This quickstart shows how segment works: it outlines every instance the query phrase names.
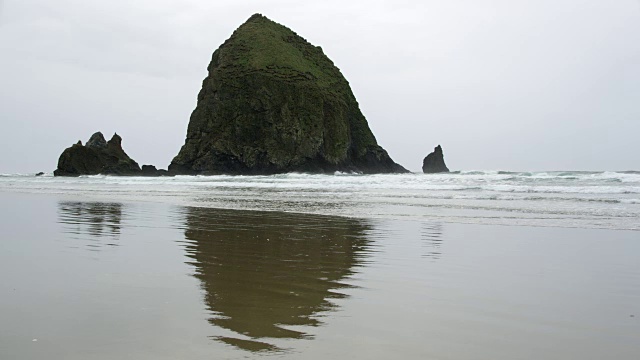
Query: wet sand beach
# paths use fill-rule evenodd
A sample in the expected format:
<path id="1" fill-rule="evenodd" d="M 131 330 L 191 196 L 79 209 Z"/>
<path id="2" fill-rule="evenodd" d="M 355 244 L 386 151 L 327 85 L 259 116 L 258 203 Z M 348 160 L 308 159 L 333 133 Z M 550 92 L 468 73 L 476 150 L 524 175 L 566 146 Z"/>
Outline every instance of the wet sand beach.
<path id="1" fill-rule="evenodd" d="M 0 192 L 0 220 L 3 234 L 0 243 L 0 349 L 1 359 L 162 359 L 257 358 L 261 357 L 319 359 L 333 358 L 512 359 L 636 359 L 640 354 L 640 244 L 636 231 L 543 227 L 460 224 L 432 220 L 370 219 L 291 213 L 214 209 L 160 203 L 92 200 L 69 196 Z"/>

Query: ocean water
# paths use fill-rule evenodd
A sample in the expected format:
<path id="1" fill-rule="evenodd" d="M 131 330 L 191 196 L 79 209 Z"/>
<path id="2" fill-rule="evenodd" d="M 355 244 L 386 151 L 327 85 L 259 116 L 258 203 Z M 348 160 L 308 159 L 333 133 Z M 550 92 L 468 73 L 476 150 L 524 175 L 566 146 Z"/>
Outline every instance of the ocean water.
<path id="1" fill-rule="evenodd" d="M 101 176 L 70 178 L 0 175 L 0 359 L 59 359 L 72 360 L 143 359 L 400 359 L 499 360 L 528 359 L 599 360 L 606 358 L 633 360 L 640 359 L 640 203 L 640 174 L 636 172 L 572 172 L 516 173 L 481 171 L 434 175 L 415 174 L 366 176 L 347 174 L 326 175 L 228 176 L 145 178 Z"/>
<path id="2" fill-rule="evenodd" d="M 575 172 L 569 171 L 539 172 L 467 171 L 447 174 L 357 175 L 353 174 L 318 175 L 300 174 L 286 174 L 271 176 L 184 176 L 155 178 L 133 177 L 95 176 L 73 178 L 35 177 L 31 175 L 0 175 L 0 190 L 34 193 L 46 193 L 73 197 L 77 196 L 95 199 L 162 202 L 180 205 L 232 209 L 279 211 L 366 218 L 409 219 L 436 219 L 448 222 L 490 224 L 640 230 L 640 171 L 606 172 Z"/>

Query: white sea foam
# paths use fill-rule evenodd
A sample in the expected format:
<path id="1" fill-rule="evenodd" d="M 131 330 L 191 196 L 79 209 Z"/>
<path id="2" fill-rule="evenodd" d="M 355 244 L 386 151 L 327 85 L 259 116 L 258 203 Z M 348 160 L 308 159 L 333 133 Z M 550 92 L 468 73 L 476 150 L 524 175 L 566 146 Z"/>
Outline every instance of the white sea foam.
<path id="1" fill-rule="evenodd" d="M 267 176 L 228 176 L 123 177 L 98 175 L 73 178 L 61 178 L 50 175 L 36 177 L 32 174 L 0 174 L 0 191 L 12 191 L 55 194 L 86 199 L 134 201 L 159 201 L 185 205 L 306 212 L 363 217 L 436 218 L 450 221 L 511 223 L 541 225 L 591 227 L 595 226 L 622 229 L 640 229 L 640 217 L 640 172 L 580 172 L 564 171 L 542 172 L 464 171 L 445 174 L 397 174 L 365 175 L 349 173 L 338 173 L 331 175 L 315 175 L 296 173 Z"/>
<path id="2" fill-rule="evenodd" d="M 621 203 L 630 204 L 640 204 L 640 199 L 621 199 L 620 201 Z"/>

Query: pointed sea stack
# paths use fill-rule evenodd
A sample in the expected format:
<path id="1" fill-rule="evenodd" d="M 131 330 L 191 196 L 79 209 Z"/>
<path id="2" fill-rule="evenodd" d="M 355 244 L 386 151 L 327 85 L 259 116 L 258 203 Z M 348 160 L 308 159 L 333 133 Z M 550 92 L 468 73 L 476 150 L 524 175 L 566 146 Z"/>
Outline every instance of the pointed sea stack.
<path id="1" fill-rule="evenodd" d="M 256 13 L 235 31 L 214 53 L 198 97 L 197 105 L 191 116 L 185 143 L 169 167 L 170 172 L 182 174 L 268 174 L 288 172 L 330 173 L 337 171 L 350 171 L 366 173 L 384 173 L 407 172 L 404 168 L 394 162 L 383 148 L 379 146 L 362 113 L 348 83 L 339 70 L 320 48 L 312 45 L 291 30 Z"/>
<path id="2" fill-rule="evenodd" d="M 423 163 L 422 169 L 424 173 L 434 173 L 449 172 L 449 170 L 445 164 L 442 149 L 440 145 L 438 145 L 433 152 L 429 154 L 424 158 Z"/>
<path id="3" fill-rule="evenodd" d="M 138 164 L 125 153 L 121 146 L 122 138 L 116 134 L 107 142 L 101 132 L 94 133 L 84 147 L 81 141 L 64 150 L 59 159 L 58 163 L 58 167 L 54 172 L 54 176 L 72 176 L 106 174 L 117 175 L 139 175 L 141 170 Z"/>

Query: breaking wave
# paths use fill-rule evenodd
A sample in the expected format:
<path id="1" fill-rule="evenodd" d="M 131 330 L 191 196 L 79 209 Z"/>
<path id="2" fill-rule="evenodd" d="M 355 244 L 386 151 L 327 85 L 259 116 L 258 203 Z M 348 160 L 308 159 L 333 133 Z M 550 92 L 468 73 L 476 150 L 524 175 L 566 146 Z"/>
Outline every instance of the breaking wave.
<path id="1" fill-rule="evenodd" d="M 74 178 L 60 178 L 47 174 L 37 177 L 32 174 L 0 174 L 0 191 L 42 193 L 127 201 L 159 201 L 184 205 L 262 210 L 289 211 L 361 217 L 429 218 L 450 221 L 548 226 L 593 227 L 640 230 L 640 171 L 607 171 L 603 172 L 569 171 L 525 172 L 473 170 L 439 174 L 402 174 L 368 175 L 345 173 L 318 175 L 295 173 L 266 176 L 226 176 L 122 177 L 97 175 Z"/>

